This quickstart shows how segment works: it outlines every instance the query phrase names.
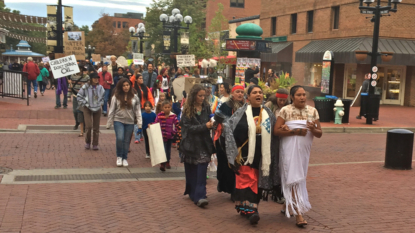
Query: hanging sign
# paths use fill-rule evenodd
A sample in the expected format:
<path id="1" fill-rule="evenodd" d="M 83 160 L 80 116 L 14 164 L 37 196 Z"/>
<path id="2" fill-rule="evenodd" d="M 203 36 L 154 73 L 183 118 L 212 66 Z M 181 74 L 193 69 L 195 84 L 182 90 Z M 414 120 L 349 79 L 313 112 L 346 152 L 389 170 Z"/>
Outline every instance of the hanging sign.
<path id="1" fill-rule="evenodd" d="M 377 83 L 376 81 L 372 81 L 371 83 L 372 87 L 374 87 L 378 84 Z"/>
<path id="2" fill-rule="evenodd" d="M 375 65 L 372 69 L 372 72 L 376 73 L 378 71 L 378 67 L 376 66 Z"/>
<path id="3" fill-rule="evenodd" d="M 333 82 L 333 66 L 334 68 L 333 53 L 330 51 L 326 51 L 324 54 L 323 58 L 322 71 L 321 90 L 322 95 L 323 94 L 327 94 L 331 95 L 332 93 L 331 83 Z"/>
<path id="4" fill-rule="evenodd" d="M 52 60 L 50 62 L 51 69 L 55 79 L 56 79 L 74 74 L 78 73 L 80 72 L 75 55 L 70 55 L 72 56 L 63 57 L 58 59 Z"/>
<path id="5" fill-rule="evenodd" d="M 375 73 L 372 74 L 372 79 L 376 79 L 375 80 L 377 79 L 377 74 Z"/>
<path id="6" fill-rule="evenodd" d="M 176 55 L 177 67 L 191 67 L 195 66 L 195 56 L 193 55 Z"/>
<path id="7" fill-rule="evenodd" d="M 170 54 L 171 50 L 170 52 L 171 45 L 170 40 L 171 42 L 171 32 L 169 31 L 164 31 L 163 34 L 163 53 L 168 54 Z"/>
<path id="8" fill-rule="evenodd" d="M 144 55 L 141 53 L 133 53 L 133 63 L 136 65 L 144 65 Z"/>

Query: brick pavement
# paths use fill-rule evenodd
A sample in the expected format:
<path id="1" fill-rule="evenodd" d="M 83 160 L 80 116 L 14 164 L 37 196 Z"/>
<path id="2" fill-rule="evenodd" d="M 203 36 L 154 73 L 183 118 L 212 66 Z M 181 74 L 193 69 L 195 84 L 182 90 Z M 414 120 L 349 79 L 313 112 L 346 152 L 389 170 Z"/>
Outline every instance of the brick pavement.
<path id="1" fill-rule="evenodd" d="M 279 212 L 281 205 L 271 202 L 260 202 L 261 219 L 258 226 L 250 226 L 247 220 L 237 214 L 227 194 L 216 192 L 216 179 L 209 179 L 207 187 L 210 203 L 206 209 L 199 209 L 187 197 L 182 195 L 184 190 L 184 181 L 169 181 L 65 184 L 5 185 L 0 185 L 0 232 L 168 232 L 413 232 L 415 221 L 412 217 L 415 213 L 412 203 L 415 188 L 411 183 L 415 182 L 415 175 L 413 171 L 398 171 L 384 169 L 380 163 L 324 166 L 309 167 L 308 188 L 312 210 L 305 216 L 310 224 L 304 229 L 298 229 L 294 224 L 294 218 L 287 219 Z"/>

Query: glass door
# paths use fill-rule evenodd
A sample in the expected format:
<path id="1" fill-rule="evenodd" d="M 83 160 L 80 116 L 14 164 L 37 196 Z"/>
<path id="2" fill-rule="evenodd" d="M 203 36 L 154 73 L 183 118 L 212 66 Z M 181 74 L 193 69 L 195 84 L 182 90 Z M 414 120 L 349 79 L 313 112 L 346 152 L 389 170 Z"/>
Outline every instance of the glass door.
<path id="1" fill-rule="evenodd" d="M 384 104 L 401 104 L 401 98 L 403 98 L 402 92 L 403 78 L 402 80 L 403 74 L 403 69 L 399 68 L 385 68 L 383 86 L 383 97 L 382 99 Z"/>

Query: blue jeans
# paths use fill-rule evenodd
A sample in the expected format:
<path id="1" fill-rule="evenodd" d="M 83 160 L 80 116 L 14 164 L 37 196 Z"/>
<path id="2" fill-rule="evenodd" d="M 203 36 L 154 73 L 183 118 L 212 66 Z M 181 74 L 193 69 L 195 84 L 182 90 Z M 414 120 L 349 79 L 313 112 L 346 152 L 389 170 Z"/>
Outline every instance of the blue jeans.
<path id="1" fill-rule="evenodd" d="M 38 82 L 38 85 L 41 93 L 44 93 L 46 89 L 46 85 L 44 84 L 42 83 L 44 82 Z"/>
<path id="2" fill-rule="evenodd" d="M 172 139 L 168 139 L 170 140 L 164 141 L 164 147 L 166 155 L 167 161 L 168 162 L 170 161 L 171 153 L 171 148 L 173 140 Z"/>
<path id="3" fill-rule="evenodd" d="M 56 106 L 61 107 L 61 104 L 60 95 L 56 94 Z M 66 107 L 67 107 L 67 95 L 63 94 L 63 106 Z"/>
<path id="4" fill-rule="evenodd" d="M 37 86 L 37 81 L 35 80 L 27 80 L 27 91 L 28 95 L 31 95 L 31 84 L 33 84 L 34 88 L 34 92 L 37 92 L 38 84 Z"/>
<path id="5" fill-rule="evenodd" d="M 104 102 L 103 109 L 103 113 L 106 114 L 107 112 L 107 105 L 111 91 L 110 89 L 105 89 Z"/>
<path id="6" fill-rule="evenodd" d="M 116 151 L 117 157 L 121 157 L 121 158 L 126 160 L 127 158 L 129 148 L 130 144 L 130 139 L 134 129 L 134 124 L 124 124 L 120 122 L 116 121 L 114 121 L 114 128 L 116 136 Z"/>
<path id="7" fill-rule="evenodd" d="M 137 125 L 134 126 L 134 131 L 135 141 L 140 141 L 141 138 L 143 138 L 143 130 L 142 133 L 139 134 L 138 132 L 138 128 L 139 129 Z"/>

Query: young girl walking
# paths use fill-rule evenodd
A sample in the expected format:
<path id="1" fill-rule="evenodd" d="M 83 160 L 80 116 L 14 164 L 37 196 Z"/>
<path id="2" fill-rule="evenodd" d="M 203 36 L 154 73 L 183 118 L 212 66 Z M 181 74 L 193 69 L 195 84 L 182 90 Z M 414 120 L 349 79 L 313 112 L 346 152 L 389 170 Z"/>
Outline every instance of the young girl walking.
<path id="1" fill-rule="evenodd" d="M 165 151 L 166 152 L 167 162 L 163 163 L 159 166 L 161 171 L 165 171 L 166 168 L 169 169 L 171 168 L 170 164 L 171 146 L 177 132 L 179 121 L 178 123 L 177 116 L 173 113 L 171 111 L 171 102 L 167 100 L 166 100 L 162 102 L 162 109 L 163 111 L 158 114 L 155 120 L 155 123 L 160 123 L 161 130 L 162 132 Z"/>
<path id="2" fill-rule="evenodd" d="M 166 98 L 165 93 L 163 92 L 161 93 L 160 94 L 160 95 L 158 103 L 157 102 L 155 112 L 157 116 L 161 111 L 162 113 L 162 104 Z"/>
<path id="3" fill-rule="evenodd" d="M 113 123 L 116 136 L 116 148 L 117 160 L 116 165 L 120 167 L 121 166 L 128 167 L 127 157 L 130 143 L 130 138 L 133 131 L 136 124 L 140 130 L 142 126 L 141 110 L 140 107 L 140 101 L 137 95 L 135 95 L 133 90 L 128 79 L 123 78 L 118 81 L 117 85 L 115 88 L 115 93 L 111 100 L 111 103 L 108 117 L 107 126 L 108 130 Z M 135 120 L 138 122 L 135 124 Z"/>
<path id="4" fill-rule="evenodd" d="M 146 101 L 144 105 L 144 112 L 142 112 L 142 116 L 143 122 L 142 129 L 145 141 L 146 157 L 146 159 L 149 159 L 150 157 L 149 142 L 148 135 L 146 130 L 148 127 L 148 125 L 154 123 L 156 119 L 156 115 L 152 110 L 153 107 L 151 103 L 152 102 Z"/>

